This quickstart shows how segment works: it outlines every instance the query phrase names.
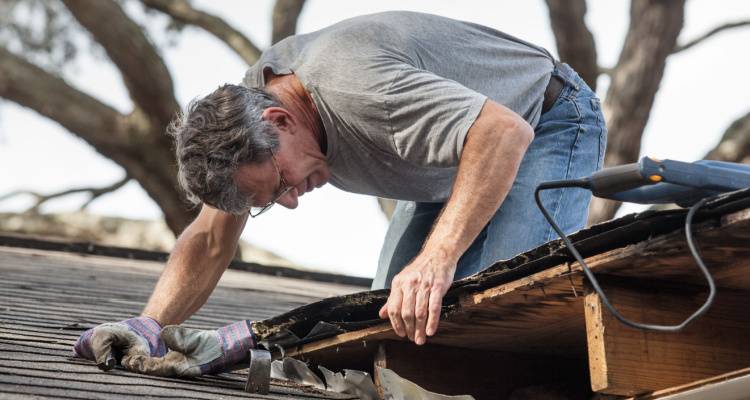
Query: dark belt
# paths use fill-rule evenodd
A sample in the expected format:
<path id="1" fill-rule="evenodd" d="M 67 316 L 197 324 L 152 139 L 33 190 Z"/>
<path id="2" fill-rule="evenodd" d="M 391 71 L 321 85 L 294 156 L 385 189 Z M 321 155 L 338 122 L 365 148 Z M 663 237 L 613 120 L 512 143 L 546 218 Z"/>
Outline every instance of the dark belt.
<path id="1" fill-rule="evenodd" d="M 552 75 L 548 84 L 545 90 L 544 95 L 542 106 L 542 114 L 550 110 L 561 93 L 564 86 L 564 80 L 560 77 L 556 75 Z"/>

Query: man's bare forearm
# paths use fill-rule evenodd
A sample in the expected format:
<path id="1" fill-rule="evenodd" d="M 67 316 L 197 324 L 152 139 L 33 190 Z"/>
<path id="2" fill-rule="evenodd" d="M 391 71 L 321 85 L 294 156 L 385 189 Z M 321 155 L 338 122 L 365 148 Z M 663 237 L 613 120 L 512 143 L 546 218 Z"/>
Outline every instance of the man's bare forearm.
<path id="1" fill-rule="evenodd" d="M 379 311 L 380 318 L 389 318 L 396 334 L 402 337 L 407 336 L 417 344 L 425 344 L 426 336 L 432 336 L 437 330 L 441 309 L 442 299 L 454 278 L 457 262 L 497 210 L 509 192 L 527 148 L 534 137 L 533 129 L 519 116 L 503 106 L 488 99 L 467 135 L 451 196 L 446 204 L 417 256 L 394 277 L 388 301 Z"/>
<path id="2" fill-rule="evenodd" d="M 212 292 L 235 253 L 239 236 L 246 221 L 246 216 L 235 216 L 204 206 L 196 220 L 180 235 L 164 270 L 142 314 L 153 318 L 163 326 L 181 323 L 201 308 Z"/>
<path id="3" fill-rule="evenodd" d="M 533 129 L 525 120 L 499 104 L 488 101 L 467 137 L 451 196 L 426 241 L 423 252 L 432 252 L 454 262 L 465 252 L 502 203 L 511 188 L 526 150 L 534 137 Z"/>

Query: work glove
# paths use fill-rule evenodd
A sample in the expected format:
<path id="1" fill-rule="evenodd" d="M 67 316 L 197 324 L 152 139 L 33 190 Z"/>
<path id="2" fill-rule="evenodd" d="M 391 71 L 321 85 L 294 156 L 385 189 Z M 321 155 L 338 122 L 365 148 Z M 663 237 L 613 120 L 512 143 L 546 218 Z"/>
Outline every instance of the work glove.
<path id="1" fill-rule="evenodd" d="M 86 331 L 79 337 L 73 348 L 75 356 L 95 361 L 100 369 L 107 370 L 114 368 L 117 360 L 122 357 L 121 363 L 126 367 L 131 358 L 137 356 L 162 357 L 166 352 L 166 347 L 159 335 L 161 328 L 158 322 L 148 317 L 137 317 L 114 323 L 104 323 Z"/>
<path id="2" fill-rule="evenodd" d="M 165 327 L 161 332 L 161 338 L 170 350 L 164 357 L 150 357 L 144 354 L 129 358 L 127 368 L 133 371 L 151 375 L 175 377 L 194 377 L 206 374 L 213 374 L 246 367 L 240 363 L 248 360 L 248 352 L 257 345 L 252 330 L 252 322 L 248 320 L 242 320 L 215 330 L 204 330 L 192 329 L 174 325 Z"/>

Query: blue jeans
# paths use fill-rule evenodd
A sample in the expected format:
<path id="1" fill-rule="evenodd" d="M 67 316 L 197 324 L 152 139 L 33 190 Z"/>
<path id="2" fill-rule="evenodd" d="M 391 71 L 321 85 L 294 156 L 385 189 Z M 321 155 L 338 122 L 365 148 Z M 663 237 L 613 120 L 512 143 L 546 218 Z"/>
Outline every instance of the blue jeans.
<path id="1" fill-rule="evenodd" d="M 565 83 L 560 95 L 549 110 L 542 115 L 535 129 L 535 136 L 523 159 L 511 190 L 498 210 L 459 261 L 454 279 L 461 279 L 486 269 L 497 261 L 511 258 L 555 238 L 555 233 L 536 206 L 533 195 L 537 185 L 545 181 L 578 178 L 589 175 L 602 166 L 607 132 L 599 100 L 581 78 L 567 64 L 558 64 L 552 73 L 562 78 Z M 444 203 L 398 201 L 381 251 L 377 273 L 372 285 L 373 289 L 390 287 L 391 280 L 417 255 Z M 549 190 L 542 193 L 543 203 L 566 234 L 585 227 L 591 195 L 587 190 L 569 188 Z"/>

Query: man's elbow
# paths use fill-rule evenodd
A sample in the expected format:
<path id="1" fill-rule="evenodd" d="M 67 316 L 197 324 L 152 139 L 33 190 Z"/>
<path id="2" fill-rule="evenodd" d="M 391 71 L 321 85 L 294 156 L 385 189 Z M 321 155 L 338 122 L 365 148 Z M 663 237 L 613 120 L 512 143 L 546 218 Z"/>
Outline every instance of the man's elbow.
<path id="1" fill-rule="evenodd" d="M 480 148 L 486 150 L 493 149 L 498 152 L 505 153 L 511 151 L 523 154 L 533 140 L 535 135 L 533 128 L 523 117 L 501 104 L 488 99 L 467 135 L 467 143 L 472 142 Z"/>
<path id="2" fill-rule="evenodd" d="M 495 133 L 501 135 L 503 140 L 507 140 L 515 142 L 525 148 L 534 140 L 534 131 L 530 124 L 519 114 L 504 106 L 493 101 L 487 101 L 479 117 L 483 114 L 495 120 L 490 124 L 494 129 Z"/>
<path id="3" fill-rule="evenodd" d="M 535 134 L 534 130 L 528 122 L 520 116 L 516 115 L 517 120 L 515 127 L 515 134 L 520 142 L 526 147 L 530 145 L 534 138 Z"/>
<path id="4" fill-rule="evenodd" d="M 519 115 L 513 112 L 507 112 L 502 114 L 499 119 L 496 132 L 501 136 L 501 141 L 511 145 L 523 151 L 531 144 L 535 136 L 534 130 L 528 122 Z"/>

